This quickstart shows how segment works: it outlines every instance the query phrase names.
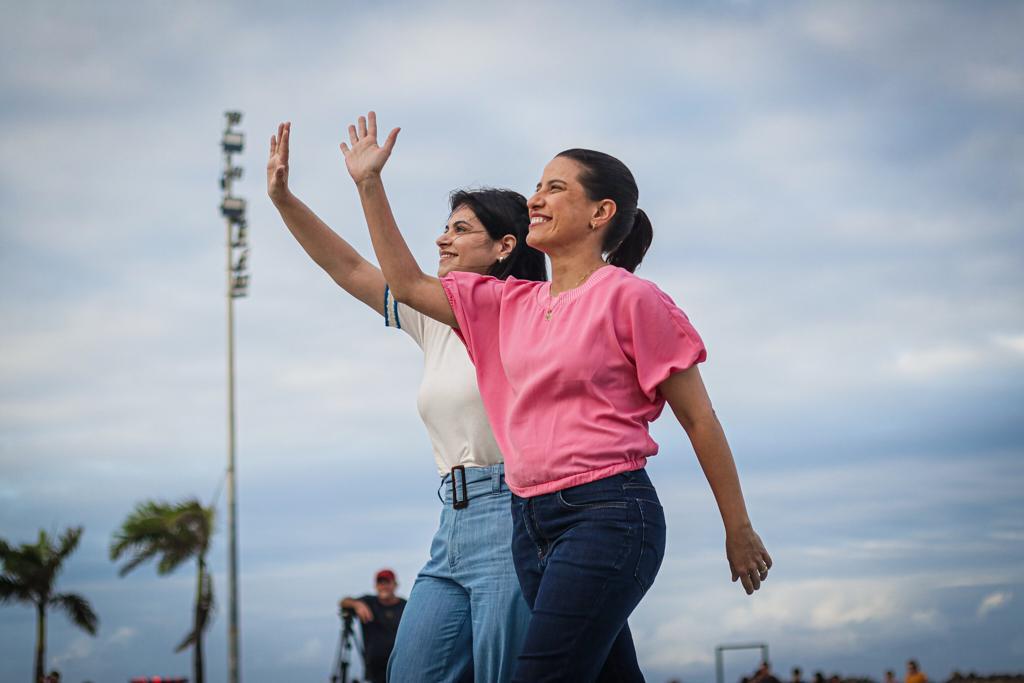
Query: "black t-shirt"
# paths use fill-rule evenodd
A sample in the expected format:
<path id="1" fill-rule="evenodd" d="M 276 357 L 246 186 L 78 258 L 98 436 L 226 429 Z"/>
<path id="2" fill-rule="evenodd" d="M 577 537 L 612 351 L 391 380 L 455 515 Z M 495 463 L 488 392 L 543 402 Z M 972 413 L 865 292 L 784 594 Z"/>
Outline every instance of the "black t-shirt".
<path id="1" fill-rule="evenodd" d="M 386 666 L 389 657 L 394 646 L 399 623 L 407 600 L 398 598 L 396 603 L 389 605 L 382 604 L 376 595 L 366 595 L 358 599 L 363 602 L 369 607 L 374 617 L 373 621 L 361 625 L 365 651 L 366 664 L 368 669 L 379 669 Z"/>

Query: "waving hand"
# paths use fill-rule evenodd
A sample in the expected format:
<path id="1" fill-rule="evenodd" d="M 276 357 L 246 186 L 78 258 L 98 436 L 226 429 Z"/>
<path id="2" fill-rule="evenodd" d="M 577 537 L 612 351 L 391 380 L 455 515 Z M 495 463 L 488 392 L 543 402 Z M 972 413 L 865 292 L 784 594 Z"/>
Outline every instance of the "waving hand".
<path id="1" fill-rule="evenodd" d="M 354 182 L 358 184 L 366 180 L 379 176 L 393 149 L 400 129 L 396 128 L 389 133 L 382 147 L 377 142 L 376 112 L 370 111 L 366 117 L 360 116 L 357 125 L 349 125 L 348 130 L 351 147 L 343 142 L 339 146 L 345 158 L 346 166 Z"/>
<path id="2" fill-rule="evenodd" d="M 278 133 L 270 138 L 270 153 L 267 165 L 267 190 L 271 200 L 276 203 L 287 198 L 289 194 L 288 181 L 290 122 L 279 124 Z"/>

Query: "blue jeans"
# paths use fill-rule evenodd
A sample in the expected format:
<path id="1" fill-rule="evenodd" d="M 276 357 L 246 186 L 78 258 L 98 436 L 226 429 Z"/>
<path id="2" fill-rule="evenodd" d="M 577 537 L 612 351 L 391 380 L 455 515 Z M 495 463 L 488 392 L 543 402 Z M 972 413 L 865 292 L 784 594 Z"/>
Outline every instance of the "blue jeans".
<path id="1" fill-rule="evenodd" d="M 523 593 L 533 612 L 513 681 L 535 683 L 543 681 L 643 681 L 626 620 L 653 582 L 664 555 L 666 532 L 664 516 L 657 494 L 643 468 L 534 498 L 513 497 L 513 556 Z"/>
<path id="2" fill-rule="evenodd" d="M 438 530 L 433 538 L 429 560 L 417 576 L 402 617 L 388 668 L 388 680 L 397 683 L 429 683 L 475 681 L 485 683 L 509 681 L 529 623 L 529 610 L 520 590 L 511 555 L 512 521 L 509 511 L 511 494 L 504 482 L 504 465 L 465 468 L 465 477 L 469 503 L 464 509 L 453 509 L 450 474 L 442 482 L 445 496 Z M 462 478 L 457 476 L 458 498 L 462 500 Z"/>

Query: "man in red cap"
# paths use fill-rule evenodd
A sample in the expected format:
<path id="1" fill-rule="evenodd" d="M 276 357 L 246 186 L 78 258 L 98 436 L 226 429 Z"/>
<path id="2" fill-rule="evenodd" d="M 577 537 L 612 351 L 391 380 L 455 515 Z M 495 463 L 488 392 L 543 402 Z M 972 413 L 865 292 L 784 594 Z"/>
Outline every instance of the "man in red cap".
<path id="1" fill-rule="evenodd" d="M 364 649 L 365 672 L 364 679 L 370 683 L 385 683 L 387 664 L 393 648 L 399 624 L 406 600 L 396 596 L 397 580 L 394 572 L 389 569 L 382 569 L 376 573 L 375 581 L 376 595 L 365 595 L 358 598 L 346 597 L 341 600 L 340 605 L 342 609 L 352 610 L 360 620 L 362 629 Z"/>

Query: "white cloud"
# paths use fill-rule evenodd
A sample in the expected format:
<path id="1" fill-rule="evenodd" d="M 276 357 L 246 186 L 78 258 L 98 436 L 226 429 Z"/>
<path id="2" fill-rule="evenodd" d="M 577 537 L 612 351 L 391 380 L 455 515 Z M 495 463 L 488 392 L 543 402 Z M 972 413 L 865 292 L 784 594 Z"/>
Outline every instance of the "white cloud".
<path id="1" fill-rule="evenodd" d="M 126 626 L 122 626 L 107 638 L 107 643 L 113 645 L 122 645 L 130 642 L 135 639 L 138 634 L 138 629 L 133 627 Z"/>
<path id="2" fill-rule="evenodd" d="M 1024 334 L 1014 334 L 1012 335 L 995 335 L 994 340 L 995 344 L 1014 353 L 1024 355 Z"/>
<path id="3" fill-rule="evenodd" d="M 981 355 L 974 349 L 961 346 L 950 345 L 935 348 L 901 352 L 895 360 L 897 372 L 911 377 L 924 379 L 944 376 L 952 372 L 962 371 L 968 369 L 980 361 Z"/>
<path id="4" fill-rule="evenodd" d="M 51 666 L 59 668 L 69 662 L 84 660 L 90 657 L 94 651 L 94 645 L 92 640 L 85 636 L 76 636 L 68 646 L 62 651 L 49 657 Z"/>
<path id="5" fill-rule="evenodd" d="M 1009 604 L 1013 598 L 1013 593 L 1001 591 L 992 593 L 984 597 L 977 608 L 976 614 L 979 619 L 986 617 L 989 613 L 1002 608 Z"/>

